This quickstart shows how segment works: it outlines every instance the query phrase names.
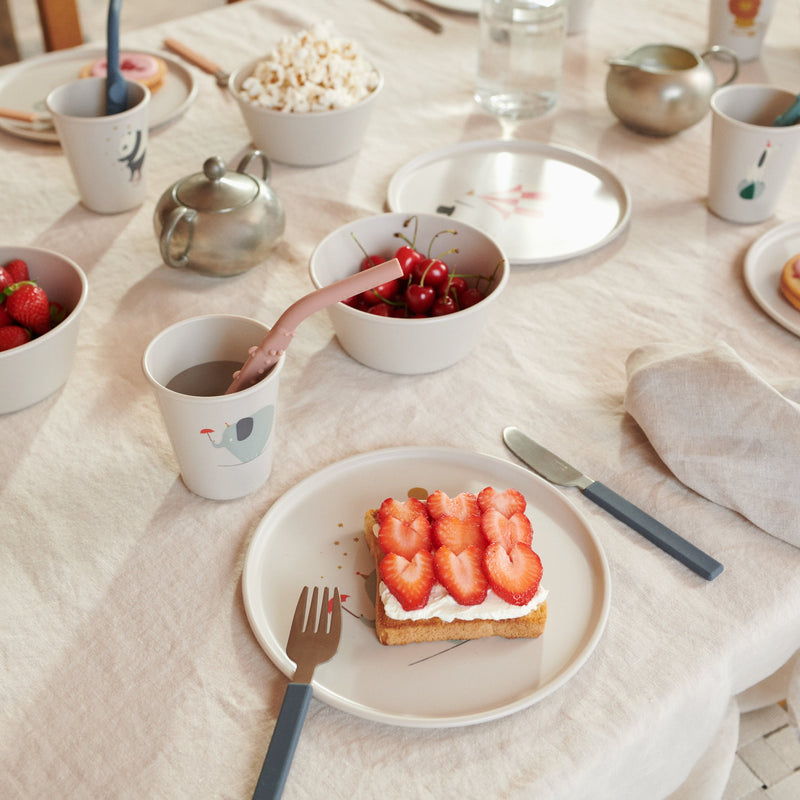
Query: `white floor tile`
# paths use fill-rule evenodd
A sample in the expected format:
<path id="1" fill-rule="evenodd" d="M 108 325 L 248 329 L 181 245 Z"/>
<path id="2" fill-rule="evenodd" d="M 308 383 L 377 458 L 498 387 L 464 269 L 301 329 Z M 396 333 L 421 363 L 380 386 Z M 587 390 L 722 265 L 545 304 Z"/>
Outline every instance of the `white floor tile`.
<path id="1" fill-rule="evenodd" d="M 738 750 L 738 755 L 764 784 L 771 786 L 791 774 L 792 769 L 768 744 L 764 738 L 760 738 L 745 745 Z"/>

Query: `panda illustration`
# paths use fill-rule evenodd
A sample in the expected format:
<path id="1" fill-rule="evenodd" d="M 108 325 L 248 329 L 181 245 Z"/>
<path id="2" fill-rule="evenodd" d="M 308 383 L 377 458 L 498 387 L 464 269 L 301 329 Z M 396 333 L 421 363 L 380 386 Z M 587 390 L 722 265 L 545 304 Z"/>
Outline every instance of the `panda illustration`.
<path id="1" fill-rule="evenodd" d="M 130 180 L 133 181 L 141 178 L 141 172 L 146 154 L 146 146 L 143 142 L 142 130 L 135 131 L 128 131 L 123 137 L 120 143 L 118 161 L 125 163 L 128 167 L 130 171 Z"/>

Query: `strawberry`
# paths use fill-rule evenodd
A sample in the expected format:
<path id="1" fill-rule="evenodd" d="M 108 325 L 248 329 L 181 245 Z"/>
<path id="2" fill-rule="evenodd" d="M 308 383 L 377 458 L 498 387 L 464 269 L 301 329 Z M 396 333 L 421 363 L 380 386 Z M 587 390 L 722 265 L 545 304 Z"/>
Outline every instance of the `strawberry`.
<path id="1" fill-rule="evenodd" d="M 4 267 L 0 267 L 0 294 L 9 286 L 16 282 L 11 275 Z M 5 296 L 0 295 L 0 301 L 1 303 Z"/>
<path id="2" fill-rule="evenodd" d="M 482 568 L 483 549 L 472 545 L 464 549 L 460 554 L 456 554 L 446 546 L 440 546 L 434 554 L 434 568 L 436 577 L 452 597 L 461 605 L 478 605 L 487 597 L 488 583 Z"/>
<path id="3" fill-rule="evenodd" d="M 399 554 L 391 553 L 385 556 L 380 563 L 381 578 L 393 595 L 407 611 L 418 609 L 426 605 L 435 580 L 433 554 L 428 550 L 419 550 L 410 561 Z"/>
<path id="4" fill-rule="evenodd" d="M 542 565 L 539 556 L 526 544 L 516 543 L 509 553 L 498 542 L 492 542 L 486 549 L 483 556 L 483 567 L 490 586 L 500 598 L 513 605 L 523 606 L 527 604 L 537 592 L 542 576 Z"/>
<path id="5" fill-rule="evenodd" d="M 14 283 L 25 281 L 29 281 L 30 277 L 28 267 L 25 261 L 21 259 L 14 259 L 5 265 L 5 270 L 11 275 L 13 284 Z"/>
<path id="6" fill-rule="evenodd" d="M 19 324 L 30 329 L 37 336 L 50 330 L 50 305 L 45 291 L 31 282 L 21 282 L 8 287 L 5 291 L 7 297 L 5 306 L 8 312 Z"/>
<path id="7" fill-rule="evenodd" d="M 55 326 L 64 320 L 67 316 L 67 312 L 63 305 L 55 301 L 50 301 L 50 317 L 51 327 Z"/>
<path id="8" fill-rule="evenodd" d="M 506 518 L 500 511 L 491 508 L 480 517 L 480 525 L 482 533 L 489 543 L 496 542 L 502 545 L 506 551 L 510 551 L 516 543 L 520 542 L 530 546 L 532 541 L 532 527 L 528 518 L 523 513 L 513 513 L 510 518 Z"/>
<path id="9" fill-rule="evenodd" d="M 5 351 L 26 343 L 31 340 L 31 334 L 27 329 L 16 325 L 5 325 L 0 328 L 0 351 Z"/>
<path id="10" fill-rule="evenodd" d="M 416 518 L 420 516 L 427 516 L 427 510 L 424 502 L 416 498 L 412 497 L 402 502 L 389 497 L 383 501 L 378 512 L 378 520 L 381 524 L 385 519 L 391 517 L 407 523 L 411 522 Z"/>
<path id="11" fill-rule="evenodd" d="M 427 498 L 427 510 L 433 520 L 445 515 L 462 519 L 481 513 L 474 493 L 463 492 L 451 499 L 444 491 L 436 490 Z"/>
<path id="12" fill-rule="evenodd" d="M 4 304 L 0 304 L 0 327 L 14 324 L 14 320 L 8 312 Z M 4 299 L 1 293 L 0 295 L 0 300 Z"/>
<path id="13" fill-rule="evenodd" d="M 378 538 L 379 544 L 385 553 L 393 553 L 401 555 L 408 559 L 412 558 L 418 550 L 429 550 L 431 546 L 431 528 L 426 516 L 419 516 L 409 523 L 400 520 L 394 517 L 389 517 L 381 523 Z"/>
<path id="14" fill-rule="evenodd" d="M 432 529 L 433 539 L 436 546 L 445 546 L 458 556 L 466 547 L 474 546 L 483 551 L 487 543 L 486 539 L 481 530 L 480 516 L 474 515 L 462 520 L 454 516 L 445 515 L 434 520 Z"/>
<path id="15" fill-rule="evenodd" d="M 509 517 L 516 513 L 524 513 L 526 506 L 526 501 L 523 495 L 517 489 L 510 489 L 500 492 L 491 487 L 485 487 L 478 495 L 477 499 L 480 510 L 484 513 L 491 509 L 497 510 L 504 516 Z"/>

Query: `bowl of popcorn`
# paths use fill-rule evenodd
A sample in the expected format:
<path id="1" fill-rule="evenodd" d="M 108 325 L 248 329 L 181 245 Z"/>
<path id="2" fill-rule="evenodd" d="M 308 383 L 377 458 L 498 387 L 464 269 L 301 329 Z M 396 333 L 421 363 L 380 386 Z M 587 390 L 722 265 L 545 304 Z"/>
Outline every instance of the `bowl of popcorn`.
<path id="1" fill-rule="evenodd" d="M 335 34 L 329 26 L 320 24 L 296 34 L 284 37 L 268 56 L 249 61 L 230 76 L 229 87 L 236 100 L 255 147 L 277 162 L 295 166 L 318 166 L 339 161 L 355 153 L 360 147 L 375 101 L 383 86 L 382 75 L 353 43 Z"/>

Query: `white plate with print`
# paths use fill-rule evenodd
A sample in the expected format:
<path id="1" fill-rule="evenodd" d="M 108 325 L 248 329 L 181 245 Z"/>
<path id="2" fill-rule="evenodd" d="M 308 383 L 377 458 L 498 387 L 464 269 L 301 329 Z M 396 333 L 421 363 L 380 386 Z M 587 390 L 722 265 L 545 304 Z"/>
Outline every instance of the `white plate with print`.
<path id="1" fill-rule="evenodd" d="M 46 114 L 45 99 L 53 88 L 78 78 L 82 67 L 96 59 L 106 55 L 106 48 L 80 47 L 48 54 L 25 60 L 19 67 L 9 72 L 0 83 L 0 107 Z M 150 130 L 155 130 L 180 116 L 194 100 L 197 94 L 197 86 L 191 73 L 181 63 L 162 52 L 137 49 L 136 51 L 160 58 L 166 63 L 167 69 L 163 84 L 156 92 L 152 93 L 149 110 Z M 54 129 L 50 127 L 39 129 L 23 122 L 0 118 L 0 128 L 14 135 L 34 141 L 58 143 L 58 138 Z"/>
<path id="2" fill-rule="evenodd" d="M 526 469 L 496 457 L 449 448 L 402 447 L 376 451 L 337 462 L 304 479 L 275 502 L 257 528 L 249 547 L 243 573 L 243 594 L 247 616 L 258 641 L 276 666 L 290 679 L 296 668 L 284 651 L 293 613 L 302 585 L 338 586 L 343 599 L 343 625 L 339 651 L 330 661 L 316 668 L 312 685 L 315 698 L 360 717 L 403 726 L 430 727 L 464 726 L 502 717 L 532 705 L 558 689 L 578 672 L 598 643 L 606 624 L 610 601 L 610 580 L 607 562 L 599 542 L 581 513 L 556 489 Z M 362 535 L 364 513 L 391 496 L 404 499 L 411 488 L 441 489 L 452 496 L 462 491 L 478 492 L 489 484 L 500 490 L 514 486 L 525 495 L 534 532 L 533 546 L 543 561 L 543 585 L 549 590 L 547 627 L 541 638 L 509 640 L 497 637 L 464 642 L 440 642 L 393 646 L 381 646 L 374 631 L 374 604 L 367 589 L 374 583 L 374 564 Z M 503 681 L 485 681 L 486 674 L 503 675 Z"/>
<path id="3" fill-rule="evenodd" d="M 791 256 L 800 253 L 800 220 L 790 220 L 765 233 L 751 245 L 745 257 L 744 266 L 744 276 L 746 284 L 752 296 L 765 313 L 782 326 L 796 335 L 800 337 L 800 311 L 789 303 L 781 292 L 779 286 L 782 269 Z"/>
<path id="4" fill-rule="evenodd" d="M 499 243 L 512 265 L 529 265 L 556 262 L 583 255 L 606 245 L 622 232 L 629 220 L 631 205 L 629 194 L 619 179 L 599 162 L 579 152 L 533 141 L 483 140 L 444 147 L 415 158 L 395 173 L 388 187 L 387 202 L 391 211 L 437 213 L 465 221 L 485 231 Z"/>

